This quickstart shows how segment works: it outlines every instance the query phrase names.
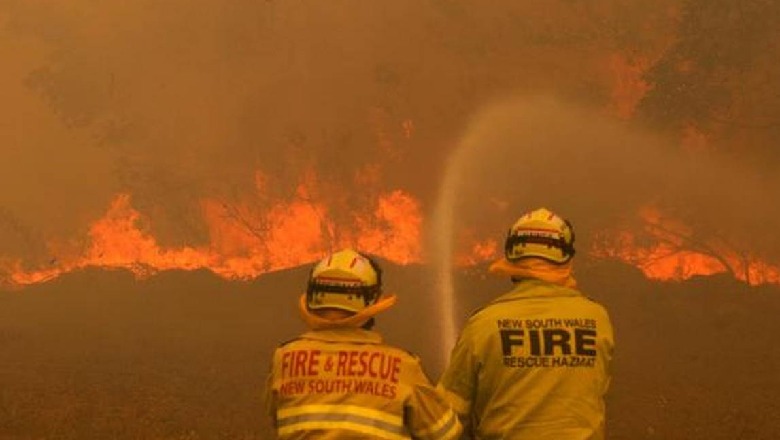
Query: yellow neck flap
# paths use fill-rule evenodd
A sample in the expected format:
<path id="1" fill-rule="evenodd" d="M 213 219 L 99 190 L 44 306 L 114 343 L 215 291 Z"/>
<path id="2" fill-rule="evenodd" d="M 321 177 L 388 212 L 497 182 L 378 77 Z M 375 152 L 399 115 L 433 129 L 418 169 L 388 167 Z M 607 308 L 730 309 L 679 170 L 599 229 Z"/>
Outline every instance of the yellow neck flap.
<path id="1" fill-rule="evenodd" d="M 505 257 L 493 263 L 489 268 L 489 272 L 493 274 L 509 276 L 517 278 L 534 278 L 572 288 L 576 287 L 576 281 L 572 274 L 572 262 L 570 261 L 564 264 L 554 264 L 538 258 L 528 258 L 522 259 L 516 262 L 509 262 Z"/>

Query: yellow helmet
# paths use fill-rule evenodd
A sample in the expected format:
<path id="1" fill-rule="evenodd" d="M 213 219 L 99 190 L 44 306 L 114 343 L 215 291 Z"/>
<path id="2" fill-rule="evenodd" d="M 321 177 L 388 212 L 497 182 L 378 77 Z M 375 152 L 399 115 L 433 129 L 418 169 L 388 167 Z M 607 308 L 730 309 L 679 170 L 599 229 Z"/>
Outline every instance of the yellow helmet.
<path id="1" fill-rule="evenodd" d="M 567 263 L 575 254 L 574 243 L 574 232 L 571 223 L 545 208 L 539 208 L 523 215 L 516 221 L 509 231 L 505 244 L 505 255 L 507 260 L 511 262 L 530 257 L 540 258 L 558 264 Z"/>
<path id="2" fill-rule="evenodd" d="M 374 304 L 381 294 L 381 268 L 369 257 L 351 249 L 345 249 L 329 255 L 316 264 L 312 270 L 309 279 L 306 297 L 306 305 L 309 310 L 326 309 L 338 309 L 356 313 Z"/>

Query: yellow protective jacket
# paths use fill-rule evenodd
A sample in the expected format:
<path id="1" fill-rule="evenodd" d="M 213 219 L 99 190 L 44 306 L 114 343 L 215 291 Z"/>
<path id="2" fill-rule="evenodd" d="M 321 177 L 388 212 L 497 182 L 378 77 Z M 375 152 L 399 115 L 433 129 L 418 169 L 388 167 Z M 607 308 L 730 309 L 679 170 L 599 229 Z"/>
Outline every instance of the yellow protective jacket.
<path id="1" fill-rule="evenodd" d="M 604 307 L 588 299 L 575 289 L 536 279 L 526 279 L 516 283 L 513 291 L 499 297 L 471 316 L 464 328 L 452 353 L 450 362 L 438 386 L 451 403 L 474 439 L 604 439 L 605 408 L 604 397 L 610 382 L 609 366 L 613 350 L 613 331 L 609 316 Z"/>
<path id="2" fill-rule="evenodd" d="M 379 333 L 355 328 L 310 331 L 276 349 L 267 388 L 268 411 L 274 422 L 279 439 L 432 439 L 457 439 L 461 431 L 457 416 L 443 397 L 438 393 L 422 370 L 419 359 L 400 349 L 383 344 Z"/>

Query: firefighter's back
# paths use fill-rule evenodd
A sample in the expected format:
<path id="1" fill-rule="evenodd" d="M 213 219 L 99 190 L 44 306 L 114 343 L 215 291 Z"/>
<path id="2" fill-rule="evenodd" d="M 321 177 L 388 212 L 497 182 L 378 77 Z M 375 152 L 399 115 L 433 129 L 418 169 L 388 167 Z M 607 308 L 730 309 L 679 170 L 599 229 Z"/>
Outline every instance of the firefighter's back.
<path id="1" fill-rule="evenodd" d="M 477 378 L 478 390 L 474 399 L 474 413 L 479 422 L 476 431 L 483 439 L 596 439 L 604 437 L 604 396 L 609 384 L 609 370 L 613 341 L 612 329 L 608 314 L 602 306 L 584 297 L 576 290 L 535 280 L 522 283 L 512 292 L 499 298 L 472 317 L 464 331 L 474 338 L 476 355 L 483 362 Z"/>
<path id="2" fill-rule="evenodd" d="M 276 394 L 276 421 L 278 437 L 284 439 L 409 439 L 416 432 L 427 432 L 431 438 L 454 438 L 460 430 L 456 416 L 435 391 L 420 367 L 419 359 L 403 350 L 382 343 L 378 333 L 357 329 L 309 332 L 277 349 L 274 356 L 272 388 Z"/>

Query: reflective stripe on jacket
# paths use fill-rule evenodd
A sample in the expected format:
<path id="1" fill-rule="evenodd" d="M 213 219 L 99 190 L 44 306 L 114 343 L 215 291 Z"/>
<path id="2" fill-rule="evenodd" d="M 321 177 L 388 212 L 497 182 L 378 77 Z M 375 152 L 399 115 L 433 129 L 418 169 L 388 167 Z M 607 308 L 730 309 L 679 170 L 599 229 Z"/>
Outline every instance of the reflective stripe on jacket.
<path id="1" fill-rule="evenodd" d="M 604 435 L 605 407 L 604 397 L 610 382 L 609 366 L 613 349 L 613 329 L 607 312 L 601 305 L 588 299 L 577 290 L 535 279 L 527 279 L 517 283 L 514 290 L 496 299 L 477 312 L 468 320 L 452 353 L 451 360 L 438 385 L 463 421 L 478 439 L 602 439 Z"/>
<path id="2" fill-rule="evenodd" d="M 311 331 L 275 350 L 267 388 L 268 410 L 275 422 L 278 439 L 360 439 L 369 438 L 397 440 L 414 438 L 435 440 L 457 439 L 461 431 L 457 416 L 423 373 L 419 359 L 402 350 L 383 344 L 379 333 L 360 329 L 346 328 L 340 329 Z"/>

